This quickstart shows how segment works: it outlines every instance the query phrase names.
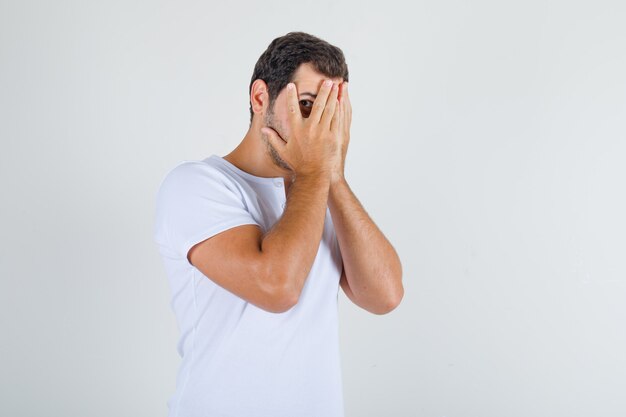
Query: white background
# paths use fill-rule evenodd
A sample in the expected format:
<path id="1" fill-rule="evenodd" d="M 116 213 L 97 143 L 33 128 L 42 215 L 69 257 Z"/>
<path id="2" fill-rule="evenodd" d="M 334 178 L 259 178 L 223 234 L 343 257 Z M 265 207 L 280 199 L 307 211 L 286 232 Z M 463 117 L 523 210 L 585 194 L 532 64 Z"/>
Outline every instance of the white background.
<path id="1" fill-rule="evenodd" d="M 0 6 L 0 278 L 0 400 L 2 416 L 166 416 L 166 399 L 174 392 L 177 331 L 164 269 L 152 237 L 154 197 L 162 176 L 178 162 L 228 153 L 241 141 L 248 127 L 248 87 L 255 62 L 271 40 L 295 29 L 310 32 L 342 48 L 350 69 L 353 125 L 345 175 L 355 194 L 398 251 L 403 264 L 405 295 L 401 305 L 389 315 L 375 316 L 357 307 L 340 293 L 340 329 L 346 417 L 626 416 L 626 195 L 626 7 L 622 1 L 387 1 L 368 4 L 356 1 L 272 1 L 233 3 L 202 1 L 1 1 Z"/>

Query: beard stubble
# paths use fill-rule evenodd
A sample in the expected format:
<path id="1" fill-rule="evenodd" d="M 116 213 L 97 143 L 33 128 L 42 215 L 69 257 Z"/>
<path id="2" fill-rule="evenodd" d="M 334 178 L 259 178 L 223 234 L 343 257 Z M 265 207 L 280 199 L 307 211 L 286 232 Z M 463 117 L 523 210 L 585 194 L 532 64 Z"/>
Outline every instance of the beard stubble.
<path id="1" fill-rule="evenodd" d="M 293 171 L 291 167 L 282 159 L 274 147 L 269 141 L 267 135 L 261 133 L 262 139 L 266 145 L 267 152 L 270 158 L 274 164 L 281 168 L 289 171 Z M 283 132 L 282 125 L 277 124 L 274 119 L 273 104 L 270 109 L 265 116 L 264 121 L 266 126 L 271 128 L 275 130 L 281 137 L 284 137 Z"/>

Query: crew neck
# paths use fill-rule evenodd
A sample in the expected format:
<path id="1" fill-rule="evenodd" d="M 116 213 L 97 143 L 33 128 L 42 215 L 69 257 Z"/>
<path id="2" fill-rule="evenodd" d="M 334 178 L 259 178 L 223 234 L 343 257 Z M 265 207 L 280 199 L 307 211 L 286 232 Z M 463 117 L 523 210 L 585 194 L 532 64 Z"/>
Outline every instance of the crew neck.
<path id="1" fill-rule="evenodd" d="M 239 175 L 250 180 L 261 183 L 274 183 L 279 179 L 282 185 L 285 179 L 282 177 L 262 177 L 256 176 L 244 171 L 222 157 L 216 154 L 212 154 L 208 159 L 216 160 L 217 161 L 227 168 Z"/>

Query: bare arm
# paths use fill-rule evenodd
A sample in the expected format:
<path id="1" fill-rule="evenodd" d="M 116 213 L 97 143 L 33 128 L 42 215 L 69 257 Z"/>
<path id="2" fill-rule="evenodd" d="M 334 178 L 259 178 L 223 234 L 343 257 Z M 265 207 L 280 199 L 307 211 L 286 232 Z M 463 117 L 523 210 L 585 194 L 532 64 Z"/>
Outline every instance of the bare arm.
<path id="1" fill-rule="evenodd" d="M 318 251 L 323 232 L 329 189 L 329 178 L 325 176 L 297 177 L 291 186 L 287 198 L 287 204 L 283 215 L 265 235 L 261 244 L 261 251 L 264 258 L 263 263 L 268 269 L 265 276 L 277 278 L 281 292 L 291 306 L 297 302 L 300 294 Z"/>
<path id="2" fill-rule="evenodd" d="M 288 89 L 289 111 L 292 135 L 289 140 L 283 139 L 272 129 L 265 127 L 261 130 L 283 159 L 292 167 L 294 180 L 289 190 L 286 208 L 282 216 L 264 236 L 258 225 L 242 225 L 222 232 L 194 246 L 188 253 L 189 262 L 219 285 L 249 302 L 270 312 L 283 312 L 292 307 L 298 300 L 317 253 L 322 236 L 330 186 L 330 161 L 336 159 L 339 114 L 336 110 L 338 87 L 331 82 L 323 85 L 318 92 L 310 115 L 305 121 L 298 110 L 297 91 L 292 83 Z"/>
<path id="3" fill-rule="evenodd" d="M 387 314 L 398 306 L 404 294 L 401 262 L 394 248 L 367 213 L 354 194 L 344 178 L 331 184 L 329 192 L 329 206 L 342 256 L 344 268 L 340 280 L 340 284 L 349 298 L 356 304 L 366 310 L 375 314 Z"/>
<path id="4" fill-rule="evenodd" d="M 286 208 L 281 217 L 264 236 L 258 225 L 241 225 L 224 231 L 193 246 L 188 253 L 189 262 L 214 282 L 241 298 L 269 312 L 280 313 L 286 311 L 296 304 L 317 253 L 323 231 L 329 188 L 329 180 L 327 176 L 302 176 L 296 178 L 289 189 Z"/>

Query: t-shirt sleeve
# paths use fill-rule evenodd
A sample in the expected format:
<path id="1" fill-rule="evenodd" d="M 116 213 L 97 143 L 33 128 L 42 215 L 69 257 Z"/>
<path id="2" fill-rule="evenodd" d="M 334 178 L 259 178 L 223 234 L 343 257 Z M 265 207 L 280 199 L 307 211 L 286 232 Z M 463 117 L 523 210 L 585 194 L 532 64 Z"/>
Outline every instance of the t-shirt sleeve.
<path id="1" fill-rule="evenodd" d="M 247 209 L 245 202 L 234 184 L 218 169 L 202 162 L 186 161 L 173 168 L 164 178 L 157 193 L 155 227 L 155 240 L 162 245 L 166 245 L 177 255 L 187 260 L 188 251 L 196 244 L 232 227 L 247 224 L 256 224 L 260 226 Z"/>

